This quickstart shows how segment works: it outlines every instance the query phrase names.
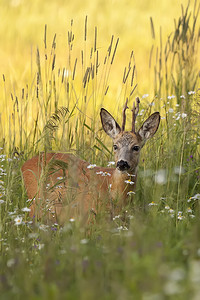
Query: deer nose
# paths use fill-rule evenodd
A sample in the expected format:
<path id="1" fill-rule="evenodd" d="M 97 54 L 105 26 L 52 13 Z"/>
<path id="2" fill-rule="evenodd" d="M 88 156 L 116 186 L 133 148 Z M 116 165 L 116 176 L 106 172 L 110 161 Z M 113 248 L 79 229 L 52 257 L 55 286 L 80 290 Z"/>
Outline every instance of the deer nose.
<path id="1" fill-rule="evenodd" d="M 117 162 L 117 167 L 120 171 L 124 171 L 129 169 L 130 167 L 128 163 L 126 162 L 128 161 L 121 160 Z"/>

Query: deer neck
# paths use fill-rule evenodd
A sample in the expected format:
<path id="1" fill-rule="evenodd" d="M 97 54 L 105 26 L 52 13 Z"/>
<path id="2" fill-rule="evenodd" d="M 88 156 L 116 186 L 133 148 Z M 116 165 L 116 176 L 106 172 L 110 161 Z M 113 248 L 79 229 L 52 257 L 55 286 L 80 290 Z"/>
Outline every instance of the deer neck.
<path id="1" fill-rule="evenodd" d="M 132 171 L 131 174 L 127 172 L 123 172 L 123 173 L 117 169 L 115 169 L 115 171 L 113 173 L 111 183 L 111 194 L 112 198 L 114 198 L 118 197 L 122 199 L 126 199 L 128 197 L 129 193 L 130 192 L 134 192 L 136 184 L 137 174 L 137 170 Z"/>

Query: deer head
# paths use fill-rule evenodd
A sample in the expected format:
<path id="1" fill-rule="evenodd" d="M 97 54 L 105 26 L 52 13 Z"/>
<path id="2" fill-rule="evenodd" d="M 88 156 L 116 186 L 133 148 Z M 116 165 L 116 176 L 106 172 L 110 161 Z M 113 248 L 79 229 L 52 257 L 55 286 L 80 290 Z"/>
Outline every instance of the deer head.
<path id="1" fill-rule="evenodd" d="M 139 162 L 140 151 L 148 139 L 150 139 L 156 132 L 159 126 L 160 120 L 160 115 L 158 111 L 154 113 L 146 120 L 138 131 L 136 131 L 135 126 L 136 118 L 139 111 L 139 105 L 140 101 L 138 97 L 136 99 L 136 107 L 135 102 L 133 103 L 132 116 L 132 131 L 125 131 L 126 113 L 128 98 L 125 104 L 123 111 L 123 115 L 122 128 L 119 125 L 108 111 L 102 108 L 100 113 L 102 125 L 104 130 L 113 140 L 113 146 L 116 165 L 117 169 L 122 172 L 127 172 L 131 174 L 135 174 L 137 166 Z"/>

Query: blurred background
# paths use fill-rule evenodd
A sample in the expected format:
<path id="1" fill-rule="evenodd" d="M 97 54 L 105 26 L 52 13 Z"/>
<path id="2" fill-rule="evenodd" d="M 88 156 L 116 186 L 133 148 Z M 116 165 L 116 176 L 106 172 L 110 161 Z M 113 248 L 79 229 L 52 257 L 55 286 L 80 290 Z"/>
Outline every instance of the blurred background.
<path id="1" fill-rule="evenodd" d="M 152 1 L 146 0 L 139 1 L 135 0 L 132 1 L 128 0 L 121 1 L 117 0 L 98 0 L 92 1 L 86 0 L 82 1 L 46 0 L 0 0 L 0 17 L 1 21 L 0 32 L 0 70 L 12 84 L 19 84 L 28 80 L 30 75 L 33 70 L 36 54 L 36 47 L 43 48 L 44 32 L 45 23 L 47 26 L 47 43 L 51 43 L 55 32 L 57 36 L 57 66 L 63 66 L 67 65 L 67 33 L 72 18 L 74 22 L 73 28 L 75 35 L 76 51 L 80 53 L 83 46 L 84 28 L 85 17 L 88 16 L 88 37 L 93 40 L 94 34 L 94 27 L 97 26 L 98 32 L 98 47 L 106 49 L 112 35 L 120 39 L 116 58 L 114 77 L 117 82 L 114 84 L 120 84 L 122 79 L 124 66 L 127 62 L 131 51 L 133 50 L 136 62 L 138 86 L 140 93 L 147 93 L 151 88 L 151 81 L 149 69 L 149 57 L 152 44 L 155 42 L 152 38 L 150 22 L 150 16 L 153 20 L 155 29 L 155 37 L 158 43 L 160 38 L 160 27 L 162 27 L 162 36 L 165 41 L 174 28 L 174 19 L 181 15 L 181 3 L 185 8 L 189 0 L 179 0 L 175 1 L 171 0 L 165 1 L 156 0 Z M 192 7 L 195 1 L 190 1 Z"/>

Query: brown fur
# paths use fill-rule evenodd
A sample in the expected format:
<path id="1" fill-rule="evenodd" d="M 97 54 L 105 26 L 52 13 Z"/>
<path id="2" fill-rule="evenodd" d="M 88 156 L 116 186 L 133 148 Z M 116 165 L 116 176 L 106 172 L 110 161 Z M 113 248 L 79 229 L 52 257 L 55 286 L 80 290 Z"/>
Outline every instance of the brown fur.
<path id="1" fill-rule="evenodd" d="M 38 156 L 36 156 L 25 162 L 22 168 L 23 177 L 27 193 L 29 199 L 34 199 L 31 208 L 30 216 L 40 218 L 43 216 L 48 220 L 62 223 L 67 219 L 81 215 L 85 219 L 87 219 L 90 213 L 95 214 L 103 207 L 110 212 L 113 208 L 111 202 L 112 194 L 115 198 L 118 196 L 125 199 L 127 194 L 131 187 L 126 184 L 121 185 L 121 176 L 117 176 L 116 169 L 112 168 L 96 167 L 90 170 L 86 167 L 90 164 L 83 160 L 81 160 L 72 154 L 58 153 L 43 153 Z M 53 172 L 48 170 L 50 164 L 51 162 L 53 167 L 55 162 L 59 160 L 68 164 L 68 168 L 62 170 L 55 165 Z M 123 176 L 125 180 L 131 178 L 125 173 Z M 100 172 L 107 173 L 112 176 L 107 175 L 97 174 Z M 58 177 L 63 177 L 63 180 L 59 180 Z M 115 176 L 112 175 L 116 172 Z"/>
<path id="2" fill-rule="evenodd" d="M 30 215 L 32 217 L 40 218 L 45 217 L 46 220 L 63 223 L 70 218 L 80 216 L 85 221 L 89 219 L 91 215 L 94 216 L 103 209 L 112 215 L 118 213 L 127 205 L 129 197 L 127 193 L 135 190 L 138 162 L 139 164 L 140 151 L 147 139 L 151 138 L 157 130 L 160 121 L 160 117 L 159 113 L 152 114 L 144 123 L 137 133 L 133 132 L 122 131 L 120 127 L 111 115 L 105 109 L 101 109 L 101 119 L 104 130 L 113 140 L 114 145 L 115 163 L 124 162 L 128 165 L 123 171 L 120 167 L 112 168 L 96 167 L 92 169 L 88 168 L 89 163 L 76 157 L 75 155 L 63 153 L 43 153 L 32 158 L 25 162 L 22 167 L 22 171 L 27 194 L 29 199 L 33 199 Z M 135 181 L 134 185 L 124 182 L 128 180 Z"/>

